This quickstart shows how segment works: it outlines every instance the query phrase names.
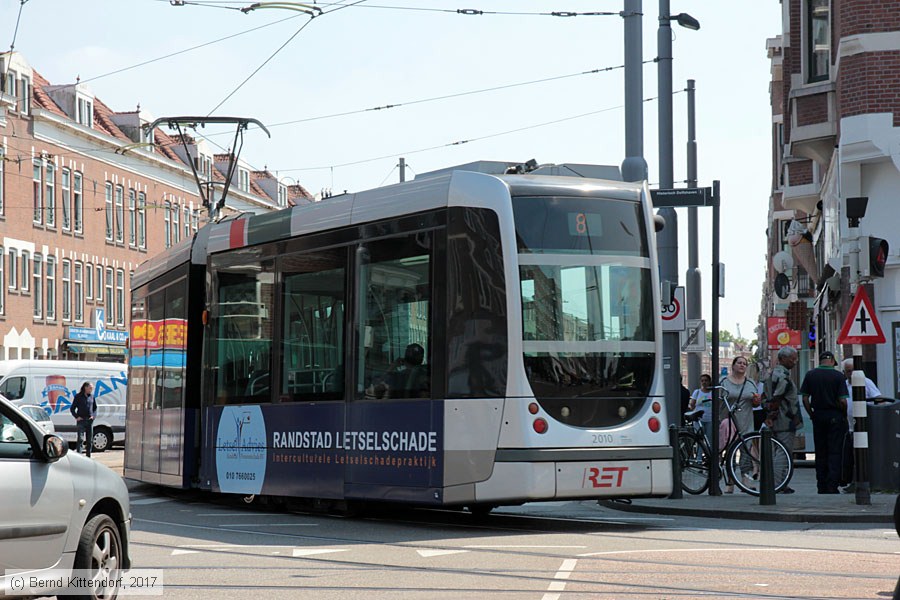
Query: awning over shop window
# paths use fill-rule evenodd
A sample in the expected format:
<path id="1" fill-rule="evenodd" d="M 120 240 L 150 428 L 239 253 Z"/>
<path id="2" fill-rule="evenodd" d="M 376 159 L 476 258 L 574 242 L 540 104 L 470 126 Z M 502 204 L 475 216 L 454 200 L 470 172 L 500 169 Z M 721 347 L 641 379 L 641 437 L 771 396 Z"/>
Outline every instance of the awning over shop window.
<path id="1" fill-rule="evenodd" d="M 127 356 L 127 348 L 123 346 L 118 346 L 98 344 L 73 344 L 69 343 L 67 347 L 68 351 L 77 354 L 86 354 L 90 353 L 95 354 L 102 354 Z"/>

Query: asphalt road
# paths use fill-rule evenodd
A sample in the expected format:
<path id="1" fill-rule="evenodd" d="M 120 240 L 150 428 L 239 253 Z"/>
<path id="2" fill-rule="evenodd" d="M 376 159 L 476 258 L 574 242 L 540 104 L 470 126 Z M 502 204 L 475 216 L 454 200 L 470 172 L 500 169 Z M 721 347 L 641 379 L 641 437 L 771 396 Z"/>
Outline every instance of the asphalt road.
<path id="1" fill-rule="evenodd" d="M 397 510 L 353 518 L 265 510 L 245 506 L 238 500 L 193 493 L 170 494 L 156 487 L 132 484 L 132 559 L 136 569 L 159 569 L 163 573 L 164 597 L 191 598 L 261 598 L 370 599 L 427 598 L 432 599 L 489 598 L 549 600 L 577 598 L 890 598 L 900 571 L 900 540 L 892 527 L 865 525 L 771 523 L 627 514 L 586 502 L 534 504 L 499 511 L 481 520 L 461 512 Z M 121 472 L 121 449 L 94 456 Z"/>

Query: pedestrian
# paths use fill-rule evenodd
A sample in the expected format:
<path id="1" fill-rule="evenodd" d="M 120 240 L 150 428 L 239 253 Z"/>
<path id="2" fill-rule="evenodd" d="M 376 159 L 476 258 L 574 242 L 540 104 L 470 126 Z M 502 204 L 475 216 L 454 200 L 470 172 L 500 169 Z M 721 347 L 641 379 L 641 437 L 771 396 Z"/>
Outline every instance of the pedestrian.
<path id="1" fill-rule="evenodd" d="M 801 385 L 800 393 L 803 397 L 803 403 L 812 420 L 815 449 L 815 462 L 818 494 L 839 494 L 838 486 L 841 478 L 841 463 L 843 442 L 848 429 L 846 413 L 848 396 L 845 380 L 842 374 L 835 369 L 836 361 L 832 351 L 823 351 L 819 357 L 819 366 L 807 372 Z"/>
<path id="2" fill-rule="evenodd" d="M 774 437 L 784 445 L 788 452 L 788 459 L 792 461 L 795 442 L 795 431 L 803 424 L 798 399 L 798 390 L 791 377 L 791 371 L 797 363 L 798 357 L 797 351 L 791 347 L 782 347 L 777 354 L 778 363 L 765 381 L 766 412 L 765 423 L 773 432 Z M 795 492 L 789 487 L 785 487 L 779 492 L 787 494 Z"/>
<path id="3" fill-rule="evenodd" d="M 743 356 L 736 356 L 732 362 L 731 372 L 721 380 L 720 384 L 724 389 L 733 408 L 734 422 L 737 430 L 734 434 L 750 434 L 753 430 L 753 417 L 752 410 L 754 405 L 759 403 L 760 396 L 757 389 L 757 383 L 745 375 L 749 366 L 749 360 Z M 730 432 L 727 410 L 723 403 L 720 407 L 719 439 L 720 451 L 727 445 Z M 733 493 L 733 482 L 727 481 L 724 493 Z M 742 472 L 750 473 L 749 465 L 743 465 Z"/>
<path id="4" fill-rule="evenodd" d="M 86 381 L 82 385 L 79 393 L 75 395 L 70 408 L 70 412 L 76 418 L 77 434 L 76 449 L 78 453 L 82 453 L 82 439 L 85 438 L 86 456 L 91 457 L 93 433 L 93 422 L 97 412 L 97 406 L 96 401 L 93 395 L 93 385 Z"/>
<path id="5" fill-rule="evenodd" d="M 848 396 L 847 411 L 848 423 L 852 430 L 853 423 L 852 410 L 852 393 L 851 376 L 854 369 L 854 362 L 852 358 L 846 358 L 842 363 L 842 367 L 846 382 Z M 869 378 L 865 376 L 865 399 L 869 399 L 881 397 L 882 393 L 873 381 Z"/>
<path id="6" fill-rule="evenodd" d="M 697 408 L 703 408 L 703 413 L 700 418 L 700 421 L 707 439 L 712 440 L 712 405 L 711 407 L 712 392 L 711 388 L 712 382 L 712 377 L 708 374 L 702 374 L 700 377 L 700 387 L 692 392 L 688 407 L 691 411 Z"/>
<path id="7" fill-rule="evenodd" d="M 683 380 L 684 378 L 682 374 L 680 377 L 680 393 L 681 425 L 682 427 L 686 425 L 684 414 L 690 410 L 691 391 L 685 386 Z"/>

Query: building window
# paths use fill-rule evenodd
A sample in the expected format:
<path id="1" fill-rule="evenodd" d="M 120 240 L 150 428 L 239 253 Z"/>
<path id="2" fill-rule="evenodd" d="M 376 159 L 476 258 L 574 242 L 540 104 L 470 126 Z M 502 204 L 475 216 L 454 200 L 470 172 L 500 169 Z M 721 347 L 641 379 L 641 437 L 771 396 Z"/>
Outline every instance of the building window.
<path id="1" fill-rule="evenodd" d="M 108 267 L 107 266 L 105 274 L 105 292 L 107 300 L 107 306 L 108 308 L 107 313 L 109 321 L 111 321 L 114 307 L 113 288 L 113 269 Z"/>
<path id="2" fill-rule="evenodd" d="M 124 326 L 125 320 L 124 278 L 124 270 L 118 269 L 116 272 L 116 326 Z"/>
<path id="3" fill-rule="evenodd" d="M 188 206 L 184 204 L 183 209 L 183 228 L 184 232 L 183 237 L 186 239 L 190 237 L 191 233 L 191 223 L 190 210 Z"/>
<path id="4" fill-rule="evenodd" d="M 42 159 L 35 159 L 33 162 L 33 220 L 37 225 L 42 223 L 43 210 L 42 197 Z"/>
<path id="5" fill-rule="evenodd" d="M 106 226 L 105 238 L 108 242 L 113 240 L 113 186 L 111 182 L 106 182 L 105 193 L 105 204 Z"/>
<path id="6" fill-rule="evenodd" d="M 79 98 L 77 102 L 77 117 L 76 119 L 78 123 L 87 127 L 91 127 L 93 119 L 92 102 L 90 99 Z"/>
<path id="7" fill-rule="evenodd" d="M 807 21 L 808 31 L 808 82 L 823 81 L 829 79 L 830 51 L 829 6 L 830 0 L 807 0 L 808 17 Z"/>
<path id="8" fill-rule="evenodd" d="M 115 206 L 116 210 L 115 221 L 115 241 L 121 243 L 124 239 L 124 188 L 121 186 L 116 186 L 115 195 Z"/>
<path id="9" fill-rule="evenodd" d="M 18 253 L 16 249 L 10 248 L 8 252 L 9 261 L 8 262 L 8 287 L 13 290 L 18 289 L 17 270 Z"/>
<path id="10" fill-rule="evenodd" d="M 192 226 L 195 233 L 199 230 L 200 216 L 200 209 L 196 209 L 194 212 L 193 217 L 193 222 Z"/>
<path id="11" fill-rule="evenodd" d="M 30 255 L 28 251 L 22 250 L 21 253 L 21 291 L 26 293 L 29 291 Z"/>
<path id="12" fill-rule="evenodd" d="M 177 204 L 173 206 L 172 217 L 172 235 L 173 243 L 176 244 L 180 241 L 180 229 L 179 220 L 180 210 Z"/>
<path id="13" fill-rule="evenodd" d="M 5 286 L 3 285 L 4 281 L 4 261 L 3 259 L 4 255 L 3 248 L 4 247 L 0 246 L 0 314 L 5 314 Z M 2 359 L 1 355 L 0 359 Z"/>
<path id="14" fill-rule="evenodd" d="M 103 291 L 103 267 L 100 265 L 96 265 L 96 300 L 98 303 L 102 303 L 104 298 Z"/>
<path id="15" fill-rule="evenodd" d="M 67 168 L 63 168 L 61 172 L 62 215 L 62 229 L 68 232 L 71 228 L 71 209 L 72 211 L 71 201 L 70 176 L 71 178 L 70 170 Z"/>
<path id="16" fill-rule="evenodd" d="M 82 173 L 75 171 L 74 176 L 73 205 L 74 223 L 75 233 L 83 233 L 83 205 L 82 186 L 83 178 Z"/>
<path id="17" fill-rule="evenodd" d="M 46 166 L 45 179 L 45 195 L 44 202 L 46 209 L 46 224 L 50 227 L 55 227 L 56 222 L 55 181 L 55 167 L 52 162 L 48 162 Z"/>
<path id="18" fill-rule="evenodd" d="M 141 248 L 146 248 L 146 196 L 144 192 L 139 192 L 138 197 L 138 246 Z"/>
<path id="19" fill-rule="evenodd" d="M 40 254 L 35 254 L 33 262 L 33 315 L 35 319 L 40 319 L 43 315 L 43 293 L 42 286 L 43 278 L 42 265 L 43 267 L 42 259 Z"/>
<path id="20" fill-rule="evenodd" d="M 165 247 L 168 248 L 172 245 L 171 233 L 170 229 L 171 215 L 172 207 L 170 202 L 166 200 L 164 210 L 164 218 L 165 240 Z"/>
<path id="21" fill-rule="evenodd" d="M 94 271 L 93 265 L 89 263 L 85 265 L 84 278 L 84 284 L 85 298 L 88 300 L 92 300 L 94 295 L 93 291 L 94 281 L 93 275 Z"/>
<path id="22" fill-rule="evenodd" d="M 0 146 L 0 215 L 4 215 L 4 173 L 5 153 L 4 149 Z"/>
<path id="23" fill-rule="evenodd" d="M 74 262 L 74 299 L 74 320 L 77 322 L 83 322 L 83 308 L 84 304 L 83 283 L 83 264 L 80 262 Z"/>
<path id="24" fill-rule="evenodd" d="M 55 269 L 56 259 L 52 256 L 46 256 L 46 316 L 47 320 L 55 320 L 55 303 L 56 299 L 55 294 L 56 287 L 55 274 Z"/>
<path id="25" fill-rule="evenodd" d="M 65 322 L 71 320 L 71 306 L 72 302 L 71 287 L 71 261 L 65 258 L 62 262 L 62 318 Z"/>
<path id="26" fill-rule="evenodd" d="M 239 189 L 245 192 L 249 192 L 249 172 L 244 169 L 238 169 L 238 174 L 239 178 L 238 185 Z"/>
<path id="27" fill-rule="evenodd" d="M 30 96 L 31 86 L 28 78 L 22 76 L 18 90 L 19 111 L 23 114 L 28 114 L 29 112 Z"/>
<path id="28" fill-rule="evenodd" d="M 136 245 L 136 239 L 137 235 L 136 231 L 137 227 L 137 217 L 136 213 L 137 207 L 136 193 L 134 189 L 129 189 L 128 209 L 129 213 L 129 245 L 133 247 Z"/>

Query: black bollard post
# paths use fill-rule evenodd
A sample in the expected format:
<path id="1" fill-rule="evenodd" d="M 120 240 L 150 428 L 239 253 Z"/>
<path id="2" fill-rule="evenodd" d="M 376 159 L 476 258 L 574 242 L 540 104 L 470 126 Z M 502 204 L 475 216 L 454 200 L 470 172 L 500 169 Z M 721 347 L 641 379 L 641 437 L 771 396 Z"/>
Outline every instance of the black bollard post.
<path id="1" fill-rule="evenodd" d="M 672 499 L 682 499 L 683 495 L 681 475 L 681 460 L 678 438 L 678 434 L 679 430 L 678 426 L 674 424 L 670 424 L 669 429 L 670 441 L 673 451 L 672 470 L 673 468 L 673 488 L 669 498 Z"/>
<path id="2" fill-rule="evenodd" d="M 764 426 L 761 431 L 760 466 L 760 472 L 759 476 L 760 486 L 760 505 L 776 505 L 776 500 L 774 485 L 773 461 L 772 452 L 772 430 Z"/>

